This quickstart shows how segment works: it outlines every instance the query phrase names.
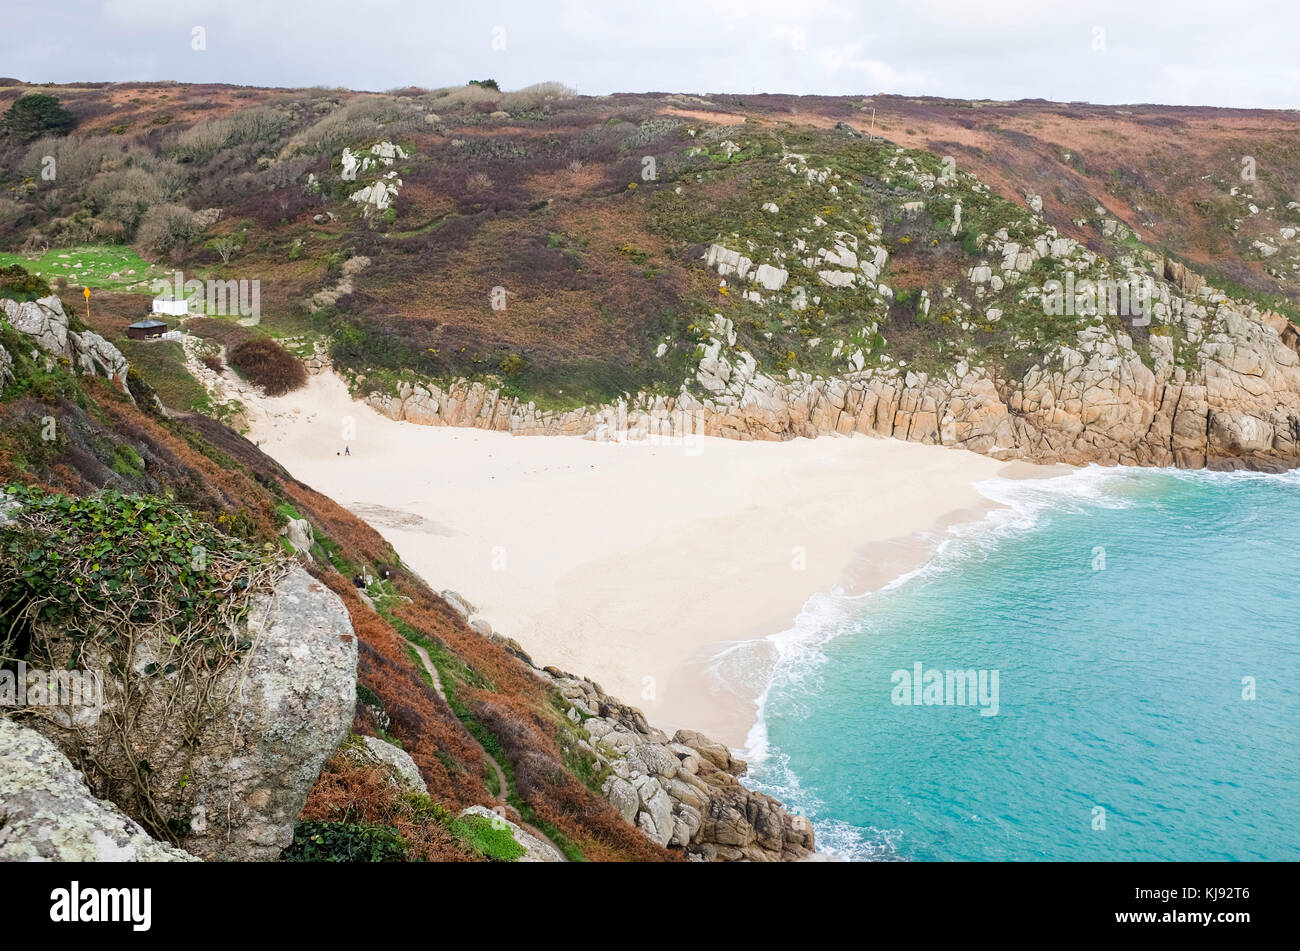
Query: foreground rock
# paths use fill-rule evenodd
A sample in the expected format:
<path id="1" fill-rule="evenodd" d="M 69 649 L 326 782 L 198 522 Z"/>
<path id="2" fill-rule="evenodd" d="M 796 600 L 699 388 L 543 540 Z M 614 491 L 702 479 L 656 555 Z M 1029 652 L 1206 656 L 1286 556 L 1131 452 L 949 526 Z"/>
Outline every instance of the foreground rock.
<path id="1" fill-rule="evenodd" d="M 346 609 L 339 598 L 295 564 L 268 592 L 252 598 L 246 630 L 252 644 L 246 663 L 230 667 L 212 682 L 209 695 L 216 701 L 200 726 L 192 756 L 185 747 L 183 718 L 162 688 L 148 692 L 134 715 L 133 748 L 146 753 L 151 769 L 150 785 L 159 812 L 180 818 L 180 844 L 206 860 L 273 860 L 292 840 L 293 826 L 324 763 L 345 739 L 354 714 L 357 646 Z M 135 788 L 126 778 L 132 768 L 109 724 L 122 716 L 122 685 L 106 675 L 105 708 L 94 723 L 80 723 L 76 729 L 50 719 L 35 725 L 75 760 L 85 750 L 100 766 L 89 775 L 96 792 L 134 815 L 145 815 Z M 137 672 L 168 653 L 157 632 L 142 631 L 134 647 Z M 93 657 L 82 660 L 87 668 L 108 670 Z"/>
<path id="2" fill-rule="evenodd" d="M 413 759 L 407 752 L 392 744 L 373 736 L 356 736 L 355 741 L 345 745 L 342 751 L 356 762 L 380 766 L 386 769 L 394 786 L 405 791 L 427 795 L 428 788 Z"/>
<path id="3" fill-rule="evenodd" d="M 152 838 L 141 827 L 112 804 L 93 797 L 83 777 L 53 743 L 39 734 L 0 716 L 0 861 L 195 861 L 192 855 Z"/>

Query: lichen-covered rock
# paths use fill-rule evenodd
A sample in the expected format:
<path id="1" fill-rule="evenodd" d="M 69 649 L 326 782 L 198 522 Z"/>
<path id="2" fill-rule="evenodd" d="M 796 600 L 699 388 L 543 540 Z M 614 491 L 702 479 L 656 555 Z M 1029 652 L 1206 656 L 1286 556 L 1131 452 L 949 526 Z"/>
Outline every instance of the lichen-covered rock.
<path id="1" fill-rule="evenodd" d="M 68 338 L 72 354 L 77 364 L 85 374 L 101 376 L 111 381 L 129 395 L 127 384 L 127 376 L 130 368 L 128 362 L 118 348 L 96 333 L 89 331 L 77 332 L 69 332 Z"/>
<path id="2" fill-rule="evenodd" d="M 2 390 L 14 381 L 13 362 L 12 358 L 4 347 L 0 345 L 0 390 Z"/>
<path id="3" fill-rule="evenodd" d="M 164 814 L 183 816 L 189 825 L 179 841 L 186 850 L 209 860 L 273 860 L 292 840 L 293 826 L 322 767 L 346 736 L 355 712 L 357 644 L 343 601 L 295 564 L 268 591 L 252 598 L 246 624 L 251 646 L 244 662 L 231 666 L 211 683 L 212 713 L 202 722 L 192 754 L 184 743 L 184 731 L 168 690 L 148 691 L 134 717 L 133 745 L 148 752 L 154 800 Z M 141 807 L 117 735 L 110 727 L 122 697 L 121 684 L 105 676 L 105 709 L 96 724 L 74 732 L 51 720 L 35 726 L 74 759 L 88 750 L 103 768 L 88 775 L 97 793 L 135 816 Z M 139 669 L 167 653 L 163 635 L 147 629 L 138 633 L 134 653 Z M 108 671 L 107 658 L 83 657 L 85 666 Z"/>
<path id="4" fill-rule="evenodd" d="M 31 337 L 40 349 L 52 355 L 64 356 L 68 355 L 68 321 L 59 298 L 53 295 L 34 301 L 17 302 L 10 299 L 0 300 L 0 305 L 12 326 L 19 332 Z"/>
<path id="5" fill-rule="evenodd" d="M 69 319 L 58 296 L 52 295 L 35 301 L 17 302 L 10 299 L 0 300 L 0 305 L 9 321 L 17 331 L 31 337 L 38 348 L 53 357 L 69 361 L 77 370 L 86 374 L 104 376 L 129 396 L 127 385 L 128 363 L 119 350 L 101 336 L 91 331 L 74 332 L 69 329 Z"/>
<path id="6" fill-rule="evenodd" d="M 383 740 L 370 736 L 355 737 L 356 742 L 347 748 L 355 758 L 383 765 L 389 770 L 395 785 L 405 790 L 422 794 L 428 794 L 427 786 L 411 756 L 405 751 Z"/>
<path id="7" fill-rule="evenodd" d="M 0 716 L 0 861 L 196 861 L 194 856 L 155 839 L 112 804 L 93 797 L 83 777 L 53 743 L 36 732 Z"/>
<path id="8" fill-rule="evenodd" d="M 608 800 L 619 812 L 623 819 L 630 824 L 635 824 L 637 815 L 640 809 L 641 800 L 638 792 L 631 782 L 616 775 L 611 775 L 605 782 L 602 791 Z"/>
<path id="9" fill-rule="evenodd" d="M 638 824 L 654 842 L 665 847 L 672 837 L 674 826 L 673 816 L 674 802 L 664 790 L 658 778 L 648 774 L 636 774 L 632 783 L 637 791 L 641 806 L 637 818 Z"/>

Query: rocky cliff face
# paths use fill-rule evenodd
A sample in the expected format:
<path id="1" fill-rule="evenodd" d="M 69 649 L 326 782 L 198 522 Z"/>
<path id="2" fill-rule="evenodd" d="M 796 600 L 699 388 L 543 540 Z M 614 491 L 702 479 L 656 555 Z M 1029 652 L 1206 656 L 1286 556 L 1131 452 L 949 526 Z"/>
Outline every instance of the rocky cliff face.
<path id="1" fill-rule="evenodd" d="M 523 435 L 564 434 L 599 439 L 709 436 L 769 440 L 856 433 L 965 448 L 997 457 L 1051 463 L 1276 469 L 1300 465 L 1300 339 L 1294 325 L 1278 315 L 1235 302 L 1201 284 L 1194 297 L 1184 296 L 1176 284 L 1161 284 L 1155 299 L 1168 315 L 1139 348 L 1133 335 L 1099 323 L 1076 332 L 1075 339 L 1015 380 L 963 360 L 942 378 L 892 367 L 851 371 L 832 379 L 791 372 L 783 379 L 766 376 L 747 353 L 727 347 L 734 334 L 720 321 L 697 376 L 707 396 L 694 396 L 685 386 L 677 397 L 643 395 L 613 406 L 556 413 L 520 403 L 481 383 L 463 383 L 444 388 L 407 383 L 395 395 L 371 393 L 366 401 L 389 417 L 429 425 L 471 426 Z"/>
<path id="2" fill-rule="evenodd" d="M 979 179 L 928 153 L 884 146 L 863 149 L 814 140 L 806 154 L 755 139 L 754 177 L 738 199 L 689 179 L 657 193 L 650 209 L 664 232 L 688 240 L 716 233 L 695 260 L 719 280 L 712 315 L 693 321 L 691 373 L 674 395 L 638 394 L 614 405 L 552 413 L 503 395 L 488 383 L 404 384 L 366 399 L 389 417 L 434 425 L 471 426 L 515 433 L 629 437 L 710 435 L 744 439 L 779 439 L 854 432 L 950 446 L 1029 461 L 1200 467 L 1286 468 L 1300 462 L 1300 371 L 1296 327 L 1285 318 L 1215 289 L 1181 263 L 1152 252 L 1101 204 L 1074 225 L 1097 227 L 1087 244 L 1062 234 L 1044 218 L 1042 196 L 1028 195 L 1023 206 L 1000 199 Z M 669 333 L 658 344 L 657 358 L 681 349 L 686 341 Z"/>
<path id="3" fill-rule="evenodd" d="M 102 376 L 111 381 L 129 396 L 127 385 L 128 363 L 120 351 L 100 335 L 88 330 L 77 332 L 70 329 L 70 322 L 59 298 L 54 295 L 34 301 L 18 302 L 8 299 L 0 300 L 0 308 L 15 329 L 31 338 L 36 347 L 54 359 L 66 360 L 79 373 Z M 0 384 L 6 374 L 10 361 L 7 353 L 0 360 Z"/>

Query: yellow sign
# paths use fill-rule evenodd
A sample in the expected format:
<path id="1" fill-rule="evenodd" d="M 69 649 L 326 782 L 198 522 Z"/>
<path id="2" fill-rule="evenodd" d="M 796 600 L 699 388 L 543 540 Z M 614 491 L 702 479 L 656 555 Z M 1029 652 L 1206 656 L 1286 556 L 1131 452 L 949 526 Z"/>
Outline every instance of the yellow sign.
<path id="1" fill-rule="evenodd" d="M 88 300 L 90 296 L 90 291 L 89 287 L 85 287 L 83 291 L 84 297 Z"/>

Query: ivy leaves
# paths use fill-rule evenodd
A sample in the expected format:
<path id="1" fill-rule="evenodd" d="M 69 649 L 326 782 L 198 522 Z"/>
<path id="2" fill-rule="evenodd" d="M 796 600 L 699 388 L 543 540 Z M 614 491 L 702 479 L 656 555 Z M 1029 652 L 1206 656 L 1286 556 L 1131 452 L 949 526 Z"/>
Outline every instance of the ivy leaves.
<path id="1" fill-rule="evenodd" d="M 172 646 L 180 647 L 194 637 L 211 639 L 220 654 L 239 651 L 228 622 L 239 619 L 255 577 L 278 560 L 274 552 L 252 547 L 223 533 L 198 515 L 160 497 L 126 495 L 112 490 L 80 498 L 12 485 L 5 491 L 20 504 L 13 523 L 0 531 L 0 580 L 5 593 L 0 603 L 0 617 L 20 612 L 43 622 L 59 625 L 74 636 L 90 636 L 110 617 L 134 625 L 170 624 Z"/>

